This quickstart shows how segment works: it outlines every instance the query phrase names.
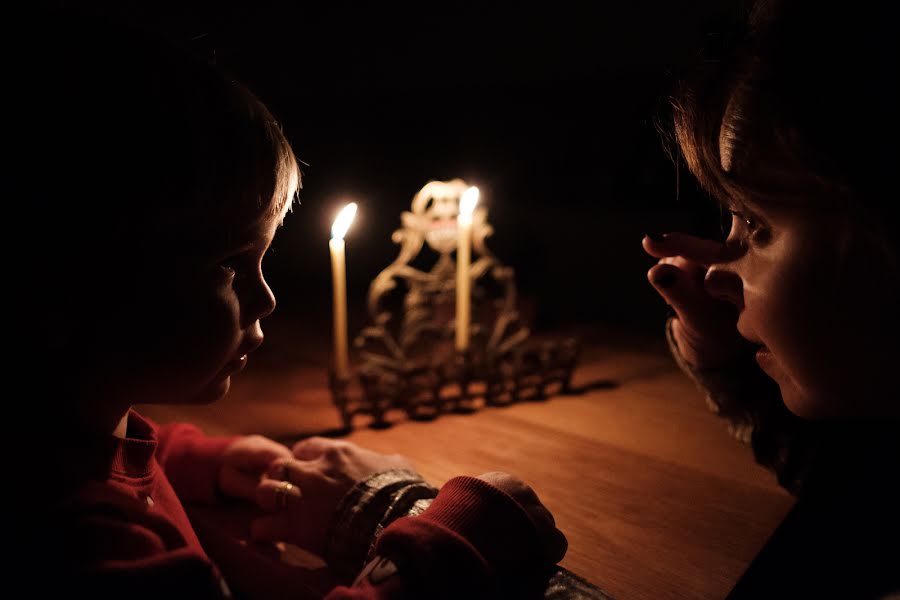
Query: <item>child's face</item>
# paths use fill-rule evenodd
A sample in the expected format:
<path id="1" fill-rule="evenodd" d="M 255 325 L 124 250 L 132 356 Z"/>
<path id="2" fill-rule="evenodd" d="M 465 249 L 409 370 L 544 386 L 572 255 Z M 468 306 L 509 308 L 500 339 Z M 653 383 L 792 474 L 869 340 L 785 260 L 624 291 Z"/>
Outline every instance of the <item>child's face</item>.
<path id="1" fill-rule="evenodd" d="M 713 269 L 732 272 L 739 277 L 730 279 L 743 288 L 734 296 L 743 299 L 737 330 L 748 340 L 764 345 L 770 353 L 759 358 L 761 368 L 778 383 L 786 406 L 796 414 L 810 419 L 842 416 L 896 414 L 897 408 L 887 403 L 888 380 L 898 355 L 883 317 L 894 313 L 897 299 L 886 298 L 884 273 L 875 273 L 868 256 L 852 247 L 846 252 L 837 250 L 845 227 L 837 215 L 818 215 L 808 208 L 761 207 L 747 203 L 736 207 L 728 243 L 739 249 L 735 261 L 713 265 Z"/>
<path id="2" fill-rule="evenodd" d="M 168 253 L 162 248 L 159 263 L 153 271 L 138 273 L 138 292 L 121 305 L 114 305 L 111 316 L 98 323 L 92 337 L 98 341 L 86 358 L 94 354 L 96 367 L 88 384 L 92 394 L 128 404 L 145 403 L 205 403 L 217 400 L 229 390 L 230 376 L 245 367 L 248 355 L 263 342 L 260 321 L 274 310 L 275 299 L 262 274 L 262 260 L 273 239 L 280 217 L 264 216 L 230 236 L 226 224 L 209 223 L 195 229 L 196 239 L 202 240 L 200 251 Z M 126 273 L 125 277 L 134 279 L 134 274 Z"/>

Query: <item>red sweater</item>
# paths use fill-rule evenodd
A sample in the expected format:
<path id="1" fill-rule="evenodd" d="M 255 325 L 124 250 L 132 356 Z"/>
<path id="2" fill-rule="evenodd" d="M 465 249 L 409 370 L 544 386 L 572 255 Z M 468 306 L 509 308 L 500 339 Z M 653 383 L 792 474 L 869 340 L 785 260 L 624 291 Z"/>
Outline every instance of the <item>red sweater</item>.
<path id="1" fill-rule="evenodd" d="M 191 425 L 175 424 L 158 427 L 132 411 L 129 420 L 127 438 L 72 440 L 67 450 L 64 492 L 47 529 L 62 543 L 52 551 L 60 574 L 48 583 L 64 585 L 67 591 L 89 592 L 91 597 L 117 596 L 124 599 L 173 597 L 221 598 L 229 593 L 219 570 L 204 551 L 181 502 L 216 502 L 216 484 L 223 450 L 235 438 L 209 438 Z M 489 591 L 499 578 L 515 577 L 516 569 L 538 567 L 541 550 L 533 523 L 513 499 L 479 479 L 459 477 L 447 483 L 430 508 L 420 517 L 402 519 L 389 526 L 379 540 L 378 555 L 392 559 L 371 565 L 353 588 L 337 588 L 327 595 L 331 599 L 438 597 L 473 597 Z"/>

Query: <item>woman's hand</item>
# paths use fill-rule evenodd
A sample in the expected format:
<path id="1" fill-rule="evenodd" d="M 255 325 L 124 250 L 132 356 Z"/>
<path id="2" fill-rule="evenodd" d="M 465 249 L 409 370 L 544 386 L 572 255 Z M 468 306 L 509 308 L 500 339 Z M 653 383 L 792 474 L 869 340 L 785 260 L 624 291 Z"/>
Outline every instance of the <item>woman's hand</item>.
<path id="1" fill-rule="evenodd" d="M 505 472 L 488 472 L 477 477 L 492 485 L 512 497 L 528 514 L 536 527 L 545 552 L 545 558 L 549 564 L 555 564 L 562 560 L 566 553 L 568 545 L 567 540 L 562 532 L 556 528 L 555 519 L 551 513 L 542 503 L 532 488 L 516 477 Z"/>
<path id="2" fill-rule="evenodd" d="M 265 510 L 274 513 L 257 519 L 252 525 L 251 534 L 254 539 L 269 541 L 287 541 L 322 556 L 329 525 L 339 502 L 356 483 L 375 473 L 396 469 L 413 470 L 412 464 L 400 455 L 384 455 L 347 442 L 318 437 L 313 437 L 297 443 L 293 448 L 293 457 L 280 459 L 271 464 L 267 474 L 256 490 L 257 503 Z"/>
<path id="3" fill-rule="evenodd" d="M 287 447 L 274 441 L 259 435 L 250 435 L 238 439 L 228 446 L 223 453 L 223 462 L 219 472 L 218 483 L 219 488 L 224 495 L 235 498 L 239 498 L 255 502 L 256 498 L 256 491 L 260 481 L 274 460 L 281 458 L 291 458 L 291 452 Z"/>
<path id="4" fill-rule="evenodd" d="M 675 318 L 672 324 L 672 333 L 683 359 L 695 368 L 714 368 L 731 362 L 748 343 L 740 337 L 736 327 L 739 311 L 735 303 L 710 295 L 707 277 L 712 264 L 730 260 L 727 254 L 734 251 L 725 244 L 681 233 L 671 233 L 659 236 L 644 236 L 643 245 L 646 252 L 660 261 L 648 271 L 648 279 L 662 297 L 675 310 Z"/>

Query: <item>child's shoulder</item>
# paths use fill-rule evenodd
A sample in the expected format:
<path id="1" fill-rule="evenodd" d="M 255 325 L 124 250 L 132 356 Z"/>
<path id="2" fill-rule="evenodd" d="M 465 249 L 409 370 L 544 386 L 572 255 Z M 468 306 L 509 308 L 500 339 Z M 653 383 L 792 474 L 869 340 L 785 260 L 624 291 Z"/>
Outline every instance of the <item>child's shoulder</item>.
<path id="1" fill-rule="evenodd" d="M 166 545 L 164 538 L 148 517 L 148 503 L 134 491 L 110 481 L 92 480 L 69 490 L 50 512 L 47 522 L 49 526 L 43 532 L 64 564 L 76 569 L 83 567 L 93 568 L 113 561 L 148 558 L 165 551 Z"/>

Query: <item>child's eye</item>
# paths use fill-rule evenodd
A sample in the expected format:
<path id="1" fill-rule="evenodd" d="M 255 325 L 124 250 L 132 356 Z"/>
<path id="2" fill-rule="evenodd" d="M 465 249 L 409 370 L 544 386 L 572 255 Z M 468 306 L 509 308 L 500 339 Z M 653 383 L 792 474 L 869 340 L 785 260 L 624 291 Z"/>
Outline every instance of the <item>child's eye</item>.
<path id="1" fill-rule="evenodd" d="M 221 274 L 225 276 L 225 278 L 230 279 L 234 278 L 237 272 L 236 268 L 227 262 L 218 263 L 217 267 Z"/>
<path id="2" fill-rule="evenodd" d="M 250 278 L 260 267 L 260 260 L 259 256 L 251 252 L 247 252 L 232 256 L 221 262 L 217 265 L 218 270 L 229 280 L 240 280 Z M 267 252 L 266 255 L 270 254 L 272 252 Z"/>
<path id="3" fill-rule="evenodd" d="M 243 278 L 247 272 L 247 261 L 244 255 L 235 255 L 219 263 L 217 266 L 220 272 L 229 280 Z"/>

